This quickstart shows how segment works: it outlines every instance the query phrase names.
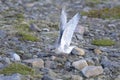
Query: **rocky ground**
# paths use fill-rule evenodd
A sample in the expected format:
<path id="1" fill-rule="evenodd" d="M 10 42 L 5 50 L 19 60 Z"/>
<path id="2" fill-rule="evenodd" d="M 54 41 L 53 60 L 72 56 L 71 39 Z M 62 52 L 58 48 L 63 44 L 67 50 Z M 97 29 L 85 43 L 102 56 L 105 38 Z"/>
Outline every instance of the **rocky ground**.
<path id="1" fill-rule="evenodd" d="M 0 0 L 0 80 L 120 80 L 120 24 L 120 18 L 119 20 L 120 15 L 117 16 L 117 18 L 99 18 L 89 17 L 86 15 L 82 15 L 82 11 L 87 12 L 90 10 L 97 9 L 97 10 L 105 8 L 112 8 L 120 5 L 120 1 L 118 0 L 81 0 L 26 0 Z M 76 30 L 71 44 L 77 46 L 77 48 L 73 49 L 72 53 L 68 55 L 59 55 L 55 54 L 54 50 L 54 46 L 58 36 L 59 30 L 59 26 L 58 28 L 59 23 L 60 11 L 63 6 L 67 6 L 66 7 L 67 14 L 69 20 L 74 14 L 78 12 L 81 14 L 81 18 L 79 22 L 78 26 Z M 102 46 L 104 45 L 93 45 L 92 41 L 97 39 L 108 39 L 113 41 L 113 45 Z M 117 13 L 120 13 L 119 9 Z M 109 42 L 104 42 L 105 44 Z"/>

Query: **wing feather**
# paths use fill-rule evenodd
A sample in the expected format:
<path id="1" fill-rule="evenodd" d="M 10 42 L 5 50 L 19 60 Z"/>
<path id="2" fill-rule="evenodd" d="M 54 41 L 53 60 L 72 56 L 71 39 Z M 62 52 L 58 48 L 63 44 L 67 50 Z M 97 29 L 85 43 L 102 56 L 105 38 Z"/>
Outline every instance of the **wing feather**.
<path id="1" fill-rule="evenodd" d="M 59 37 L 57 43 L 58 46 L 60 44 L 62 35 L 65 28 L 65 26 L 67 22 L 67 14 L 65 10 L 65 7 L 63 8 L 62 9 L 60 20 L 60 30 Z"/>
<path id="2" fill-rule="evenodd" d="M 78 12 L 65 26 L 66 27 L 65 30 L 64 30 L 62 35 L 60 44 L 65 47 L 66 45 L 68 48 L 68 45 L 69 47 L 72 39 L 72 37 L 74 32 L 77 25 L 79 21 L 80 16 Z"/>
<path id="3" fill-rule="evenodd" d="M 60 22 L 60 30 L 64 30 L 65 29 L 65 25 L 67 22 L 67 14 L 65 10 L 65 8 L 63 8 L 61 13 Z"/>

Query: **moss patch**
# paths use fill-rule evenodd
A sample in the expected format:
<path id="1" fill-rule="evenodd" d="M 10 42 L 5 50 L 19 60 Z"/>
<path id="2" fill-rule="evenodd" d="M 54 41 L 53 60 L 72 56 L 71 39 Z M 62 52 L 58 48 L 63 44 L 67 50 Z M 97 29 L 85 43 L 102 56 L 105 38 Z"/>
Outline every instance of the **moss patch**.
<path id="1" fill-rule="evenodd" d="M 20 23 L 16 24 L 15 28 L 20 31 L 29 31 L 29 24 L 28 24 L 24 22 L 25 23 Z"/>
<path id="2" fill-rule="evenodd" d="M 110 8 L 105 8 L 98 10 L 91 10 L 88 12 L 82 12 L 82 15 L 87 15 L 88 17 L 95 18 L 101 18 L 105 19 L 106 18 L 119 19 L 120 17 L 120 6 L 116 7 Z"/>
<path id="3" fill-rule="evenodd" d="M 102 46 L 111 46 L 115 44 L 115 42 L 109 39 L 101 39 L 99 40 L 93 40 L 92 43 L 93 45 Z"/>
<path id="4" fill-rule="evenodd" d="M 31 68 L 25 65 L 24 65 L 17 63 L 13 63 L 11 64 L 2 70 L 1 69 L 0 74 L 4 74 L 8 75 L 16 73 L 19 73 L 23 75 L 33 75 L 34 74 L 34 70 Z"/>
<path id="5" fill-rule="evenodd" d="M 97 4 L 101 3 L 101 1 L 99 0 L 84 0 L 86 1 L 86 5 L 92 7 L 93 7 Z"/>
<path id="6" fill-rule="evenodd" d="M 19 32 L 17 33 L 21 38 L 19 39 L 23 40 L 32 41 L 38 41 L 39 39 L 37 37 L 30 33 L 23 32 Z"/>
<path id="7" fill-rule="evenodd" d="M 31 32 L 29 28 L 29 24 L 26 22 L 23 22 L 15 24 L 15 26 L 14 26 L 17 31 L 16 35 L 21 38 L 20 39 L 20 40 L 29 41 L 34 41 L 32 42 L 37 41 L 39 40 L 37 36 L 36 36 Z"/>

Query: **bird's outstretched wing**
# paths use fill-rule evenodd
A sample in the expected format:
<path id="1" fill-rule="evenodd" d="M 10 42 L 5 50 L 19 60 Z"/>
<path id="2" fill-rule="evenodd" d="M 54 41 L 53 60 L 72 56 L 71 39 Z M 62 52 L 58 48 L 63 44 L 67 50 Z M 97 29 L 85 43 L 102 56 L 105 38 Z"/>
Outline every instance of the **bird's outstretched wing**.
<path id="1" fill-rule="evenodd" d="M 58 46 L 60 44 L 62 35 L 65 28 L 65 26 L 67 22 L 67 14 L 65 10 L 65 6 L 62 10 L 60 20 L 60 30 L 59 37 L 57 42 Z"/>
<path id="2" fill-rule="evenodd" d="M 71 42 L 74 31 L 79 21 L 80 16 L 78 12 L 66 25 L 65 23 L 65 28 L 62 35 L 60 45 L 62 45 L 64 48 L 65 46 L 69 47 Z"/>

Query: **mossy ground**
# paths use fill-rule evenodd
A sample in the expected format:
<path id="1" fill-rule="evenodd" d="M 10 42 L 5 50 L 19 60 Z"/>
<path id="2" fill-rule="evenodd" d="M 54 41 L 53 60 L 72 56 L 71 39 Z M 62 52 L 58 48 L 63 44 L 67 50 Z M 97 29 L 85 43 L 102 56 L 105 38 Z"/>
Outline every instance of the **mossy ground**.
<path id="1" fill-rule="evenodd" d="M 119 19 L 120 17 L 120 6 L 116 6 L 118 7 L 109 8 L 105 8 L 97 10 L 91 10 L 88 12 L 82 12 L 82 15 L 85 15 L 92 18 L 103 18 L 104 19 L 108 18 L 111 19 L 109 18 L 114 19 Z"/>
<path id="2" fill-rule="evenodd" d="M 95 7 L 95 5 L 103 3 L 109 0 L 85 0 L 85 2 L 86 6 L 93 7 Z"/>
<path id="3" fill-rule="evenodd" d="M 31 33 L 21 32 L 16 33 L 20 36 L 20 40 L 29 41 L 34 41 L 32 42 L 37 41 L 39 40 L 39 39 Z"/>
<path id="4" fill-rule="evenodd" d="M 14 26 L 17 31 L 17 33 L 16 33 L 20 38 L 20 40 L 29 41 L 34 41 L 32 42 L 37 41 L 40 39 L 38 37 L 33 34 L 34 33 L 30 31 L 29 27 L 29 23 L 25 22 L 20 22 L 22 23 L 18 23 Z"/>
<path id="5" fill-rule="evenodd" d="M 23 75 L 33 75 L 34 74 L 34 70 L 31 68 L 25 65 L 18 63 L 13 63 L 3 69 L 1 71 L 0 69 L 0 74 L 10 75 L 15 73 L 19 73 Z"/>
<path id="6" fill-rule="evenodd" d="M 92 41 L 93 46 L 94 45 L 101 46 L 111 46 L 115 44 L 115 42 L 109 39 L 103 39 L 97 40 L 98 39 Z"/>

